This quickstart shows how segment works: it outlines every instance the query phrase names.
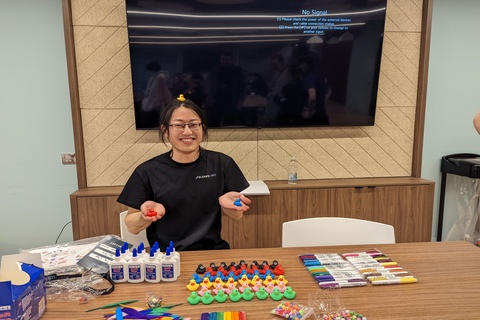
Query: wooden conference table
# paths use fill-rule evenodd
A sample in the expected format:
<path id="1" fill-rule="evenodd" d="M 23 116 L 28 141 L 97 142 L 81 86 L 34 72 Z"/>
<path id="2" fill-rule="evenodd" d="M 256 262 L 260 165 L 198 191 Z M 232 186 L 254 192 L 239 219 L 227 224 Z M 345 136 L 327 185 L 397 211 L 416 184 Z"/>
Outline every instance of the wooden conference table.
<path id="1" fill-rule="evenodd" d="M 113 293 L 91 300 L 84 304 L 73 302 L 47 301 L 47 310 L 41 319 L 102 319 L 105 309 L 86 313 L 86 310 L 114 302 L 132 299 L 137 299 L 143 302 L 147 292 L 155 292 L 164 299 L 164 304 L 184 303 L 174 308 L 170 312 L 192 319 L 200 319 L 201 312 L 228 311 L 245 311 L 248 320 L 272 319 L 270 312 L 278 303 L 270 298 L 264 300 L 255 299 L 248 301 L 218 303 L 190 305 L 187 301 L 189 294 L 186 285 L 200 262 L 206 266 L 213 262 L 217 264 L 223 261 L 227 263 L 245 260 L 249 265 L 253 260 L 270 262 L 276 259 L 285 268 L 285 277 L 297 294 L 294 302 L 308 305 L 308 295 L 320 290 L 297 256 L 306 253 L 340 253 L 367 250 L 373 248 L 377 248 L 419 278 L 419 283 L 375 286 L 371 285 L 338 289 L 340 299 L 346 308 L 361 313 L 370 320 L 443 319 L 480 319 L 480 248 L 463 241 L 449 242 L 403 243 L 385 245 L 367 245 L 299 248 L 276 248 L 242 249 L 215 251 L 181 252 L 181 275 L 176 282 L 162 282 L 158 284 L 145 283 L 133 284 L 128 283 L 117 284 Z"/>

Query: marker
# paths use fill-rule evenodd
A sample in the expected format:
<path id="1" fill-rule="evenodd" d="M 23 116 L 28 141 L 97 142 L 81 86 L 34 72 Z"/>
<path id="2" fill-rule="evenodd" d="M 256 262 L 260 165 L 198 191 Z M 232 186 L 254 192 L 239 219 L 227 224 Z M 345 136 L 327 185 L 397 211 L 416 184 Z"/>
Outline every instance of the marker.
<path id="1" fill-rule="evenodd" d="M 404 278 L 391 279 L 385 280 L 380 280 L 372 281 L 370 282 L 374 285 L 395 284 L 415 283 L 419 281 L 416 278 L 412 277 L 402 277 Z"/>

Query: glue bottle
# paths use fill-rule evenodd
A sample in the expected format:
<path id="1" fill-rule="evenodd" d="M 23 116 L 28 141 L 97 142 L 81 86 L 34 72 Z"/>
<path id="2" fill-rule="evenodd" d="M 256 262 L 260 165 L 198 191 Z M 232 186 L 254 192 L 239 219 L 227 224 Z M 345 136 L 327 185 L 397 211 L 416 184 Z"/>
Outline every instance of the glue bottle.
<path id="1" fill-rule="evenodd" d="M 151 250 L 150 249 L 150 253 L 149 257 L 145 262 L 145 281 L 152 283 L 156 283 L 160 282 L 161 278 L 161 265 L 159 261 L 157 259 L 155 255 L 155 249 Z"/>
<path id="2" fill-rule="evenodd" d="M 164 258 L 163 259 L 160 263 L 161 267 L 161 277 L 162 281 L 176 281 L 177 279 L 177 273 L 176 273 L 178 266 L 177 267 L 177 262 L 172 256 L 170 251 L 170 247 L 167 247 Z"/>
<path id="3" fill-rule="evenodd" d="M 137 250 L 138 249 L 134 248 L 132 254 L 132 258 L 131 260 L 127 262 L 128 276 L 128 282 L 135 283 L 143 282 L 145 279 L 145 268 L 144 261 L 137 256 Z"/>
<path id="4" fill-rule="evenodd" d="M 175 247 L 173 241 L 170 241 L 169 243 L 170 251 L 172 255 L 172 256 L 177 262 L 177 277 L 180 276 L 180 253 L 175 250 Z"/>
<path id="5" fill-rule="evenodd" d="M 108 262 L 109 266 L 110 276 L 113 282 L 115 283 L 119 283 L 126 282 L 127 278 L 126 274 L 127 270 L 126 262 L 121 256 L 120 249 L 116 247 L 116 251 L 114 260 Z"/>

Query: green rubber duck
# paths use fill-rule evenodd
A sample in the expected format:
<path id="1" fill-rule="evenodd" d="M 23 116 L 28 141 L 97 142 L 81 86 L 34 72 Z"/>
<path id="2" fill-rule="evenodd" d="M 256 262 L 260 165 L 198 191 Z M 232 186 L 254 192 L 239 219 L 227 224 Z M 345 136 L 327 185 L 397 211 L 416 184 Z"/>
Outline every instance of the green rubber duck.
<path id="1" fill-rule="evenodd" d="M 283 297 L 283 295 L 278 288 L 274 288 L 274 289 L 270 295 L 270 296 L 273 300 L 278 301 L 282 299 Z"/>
<path id="2" fill-rule="evenodd" d="M 289 286 L 287 286 L 287 287 L 283 295 L 284 295 L 285 298 L 291 300 L 295 298 L 296 294 L 296 292 Z"/>
<path id="3" fill-rule="evenodd" d="M 249 301 L 253 299 L 254 295 L 254 293 L 250 290 L 252 289 L 246 288 L 245 289 L 242 295 L 243 299 Z"/>
<path id="4" fill-rule="evenodd" d="M 221 303 L 226 301 L 228 297 L 228 295 L 223 291 L 219 290 L 217 294 L 214 297 L 214 298 L 216 301 Z"/>
<path id="5" fill-rule="evenodd" d="M 229 295 L 229 297 L 232 302 L 236 302 L 240 300 L 242 298 L 242 294 L 237 290 L 239 289 L 233 289 Z"/>
<path id="6" fill-rule="evenodd" d="M 201 299 L 197 292 L 194 291 L 190 293 L 190 295 L 187 299 L 187 300 L 190 304 L 195 305 L 199 303 Z"/>
<path id="7" fill-rule="evenodd" d="M 261 300 L 265 300 L 269 295 L 268 293 L 263 286 L 258 289 L 258 290 L 255 294 L 257 298 Z"/>
<path id="8" fill-rule="evenodd" d="M 202 303 L 205 304 L 210 304 L 215 300 L 211 293 L 209 292 L 205 292 L 203 296 L 201 298 Z"/>

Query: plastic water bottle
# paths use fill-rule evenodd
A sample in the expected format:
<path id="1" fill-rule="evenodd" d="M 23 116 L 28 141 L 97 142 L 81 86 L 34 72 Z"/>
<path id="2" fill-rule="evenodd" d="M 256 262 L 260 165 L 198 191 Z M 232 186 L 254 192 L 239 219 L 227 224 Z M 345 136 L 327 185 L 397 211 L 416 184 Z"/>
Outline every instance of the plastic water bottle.
<path id="1" fill-rule="evenodd" d="M 298 163 L 295 157 L 291 157 L 288 168 L 288 184 L 296 184 L 297 182 L 297 175 Z"/>

